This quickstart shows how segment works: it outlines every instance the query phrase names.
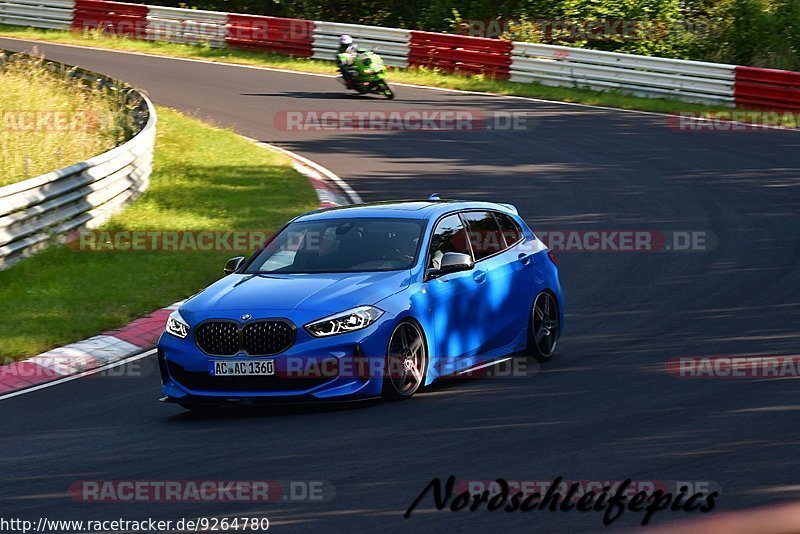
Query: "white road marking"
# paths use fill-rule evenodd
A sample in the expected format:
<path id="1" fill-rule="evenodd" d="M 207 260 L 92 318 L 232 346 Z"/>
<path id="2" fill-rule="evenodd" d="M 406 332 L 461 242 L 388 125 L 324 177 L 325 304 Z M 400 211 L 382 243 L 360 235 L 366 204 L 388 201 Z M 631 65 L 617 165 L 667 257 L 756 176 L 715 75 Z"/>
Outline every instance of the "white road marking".
<path id="1" fill-rule="evenodd" d="M 142 359 L 156 353 L 155 348 L 143 353 L 137 354 L 119 361 L 115 362 L 90 370 L 27 388 L 3 395 L 0 395 L 0 401 L 52 387 L 81 378 L 99 373 L 109 369 Z"/>
<path id="2" fill-rule="evenodd" d="M 336 184 L 339 188 L 343 190 L 353 204 L 361 204 L 362 200 L 356 191 L 344 180 L 328 169 L 320 165 L 305 157 L 281 147 L 268 143 L 249 138 L 247 139 L 262 147 L 279 152 L 291 158 L 295 158 L 313 169 L 323 176 L 329 179 Z"/>

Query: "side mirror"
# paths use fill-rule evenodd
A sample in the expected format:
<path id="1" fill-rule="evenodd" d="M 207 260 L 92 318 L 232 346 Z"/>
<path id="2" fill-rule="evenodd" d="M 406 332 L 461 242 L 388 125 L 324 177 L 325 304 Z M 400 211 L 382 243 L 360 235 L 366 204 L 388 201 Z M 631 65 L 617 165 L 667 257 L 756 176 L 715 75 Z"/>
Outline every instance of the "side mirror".
<path id="1" fill-rule="evenodd" d="M 430 269 L 428 272 L 429 276 L 436 277 L 455 272 L 470 270 L 474 267 L 474 263 L 472 257 L 466 254 L 453 252 L 448 252 L 443 254 L 439 269 Z"/>
<path id="2" fill-rule="evenodd" d="M 245 257 L 239 256 L 240 257 L 235 257 L 228 260 L 225 265 L 223 271 L 226 276 L 233 273 L 238 270 L 245 261 Z"/>

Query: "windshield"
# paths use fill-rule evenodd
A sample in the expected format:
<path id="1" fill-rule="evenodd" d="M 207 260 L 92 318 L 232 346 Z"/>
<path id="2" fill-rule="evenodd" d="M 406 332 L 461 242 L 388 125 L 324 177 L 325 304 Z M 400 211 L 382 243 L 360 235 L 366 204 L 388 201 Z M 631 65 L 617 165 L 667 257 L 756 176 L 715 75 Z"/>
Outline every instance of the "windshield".
<path id="1" fill-rule="evenodd" d="M 424 224 L 423 220 L 375 218 L 346 218 L 292 223 L 277 235 L 246 269 L 245 273 L 283 273 L 288 274 L 401 270 L 409 268 L 415 263 Z"/>

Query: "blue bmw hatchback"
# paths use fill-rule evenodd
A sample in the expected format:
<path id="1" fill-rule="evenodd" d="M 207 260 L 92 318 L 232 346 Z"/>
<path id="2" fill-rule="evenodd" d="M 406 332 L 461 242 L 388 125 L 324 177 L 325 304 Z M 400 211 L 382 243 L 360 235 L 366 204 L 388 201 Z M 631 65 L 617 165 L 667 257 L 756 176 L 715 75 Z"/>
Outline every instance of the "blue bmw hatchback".
<path id="1" fill-rule="evenodd" d="M 188 300 L 171 315 L 157 348 L 165 401 L 177 402 L 191 410 L 222 404 L 297 399 L 337 400 L 376 397 L 404 400 L 441 377 L 465 373 L 508 358 L 512 353 L 526 353 L 542 363 L 554 357 L 564 318 L 562 292 L 553 255 L 509 205 L 484 202 L 432 200 L 387 202 L 318 210 L 295 218 L 248 258 L 232 258 L 225 267 L 226 276 Z"/>

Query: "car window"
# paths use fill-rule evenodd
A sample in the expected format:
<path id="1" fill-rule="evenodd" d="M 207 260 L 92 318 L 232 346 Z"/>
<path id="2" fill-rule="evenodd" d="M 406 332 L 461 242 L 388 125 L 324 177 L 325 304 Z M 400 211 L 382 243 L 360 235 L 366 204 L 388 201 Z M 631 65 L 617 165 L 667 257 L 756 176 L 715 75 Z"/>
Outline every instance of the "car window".
<path id="1" fill-rule="evenodd" d="M 446 252 L 456 252 L 470 255 L 470 252 L 467 233 L 461 220 L 457 214 L 453 214 L 445 217 L 439 221 L 432 235 L 428 264 L 428 268 L 440 269 L 441 265 L 441 259 Z"/>
<path id="2" fill-rule="evenodd" d="M 477 211 L 475 212 L 466 212 L 461 214 L 462 219 L 467 229 L 470 242 L 476 261 L 499 252 L 505 248 L 505 243 L 499 226 L 493 214 L 487 211 Z"/>
<path id="3" fill-rule="evenodd" d="M 495 213 L 495 216 L 499 224 L 505 238 L 508 247 L 512 246 L 523 239 L 524 235 L 516 222 L 509 215 L 501 213 Z"/>
<path id="4" fill-rule="evenodd" d="M 290 224 L 256 256 L 245 272 L 250 273 L 282 273 L 287 274 L 310 273 L 377 271 L 407 269 L 413 265 L 417 256 L 418 243 L 425 223 L 420 220 L 365 218 L 336 218 L 331 220 L 299 221 Z"/>

